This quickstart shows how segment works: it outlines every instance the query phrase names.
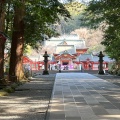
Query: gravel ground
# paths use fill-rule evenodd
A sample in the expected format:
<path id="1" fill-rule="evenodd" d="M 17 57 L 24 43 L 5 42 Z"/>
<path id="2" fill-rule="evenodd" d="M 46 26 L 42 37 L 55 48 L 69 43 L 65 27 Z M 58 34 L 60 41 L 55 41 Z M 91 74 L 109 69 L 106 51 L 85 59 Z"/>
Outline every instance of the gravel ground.
<path id="1" fill-rule="evenodd" d="M 95 76 L 96 76 L 107 81 L 119 86 L 120 86 L 120 76 L 110 75 L 109 74 L 105 75 L 101 75 L 95 74 Z"/>
<path id="2" fill-rule="evenodd" d="M 15 91 L 15 92 L 10 94 L 7 96 L 0 97 L 0 120 L 45 120 L 45 118 L 49 103 L 50 100 L 53 87 L 55 78 L 55 74 L 50 74 L 52 75 L 35 75 L 34 78 L 30 78 L 30 82 L 27 83 L 18 87 Z"/>

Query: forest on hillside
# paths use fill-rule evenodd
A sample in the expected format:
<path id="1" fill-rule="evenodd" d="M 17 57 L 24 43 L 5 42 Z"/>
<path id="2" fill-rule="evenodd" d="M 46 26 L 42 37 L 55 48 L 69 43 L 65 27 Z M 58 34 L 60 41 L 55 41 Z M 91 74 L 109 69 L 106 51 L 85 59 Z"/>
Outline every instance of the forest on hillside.
<path id="1" fill-rule="evenodd" d="M 85 23 L 87 23 L 87 21 L 85 21 L 86 15 L 84 14 L 85 12 L 86 6 L 87 8 L 86 4 L 85 4 L 78 2 L 70 2 L 66 4 L 65 5 L 66 9 L 70 12 L 71 16 L 71 19 L 70 19 L 66 21 L 62 19 L 64 18 L 60 17 L 60 24 L 57 24 L 55 25 L 57 32 L 61 34 L 61 35 L 66 34 L 78 34 L 80 38 L 80 39 L 84 39 L 86 43 L 86 46 L 89 47 L 88 53 L 97 52 L 102 51 L 100 50 L 104 51 L 104 46 L 100 44 L 103 40 L 103 36 L 102 27 L 103 27 L 102 25 L 98 28 L 95 29 L 95 28 L 90 27 L 90 25 Z"/>

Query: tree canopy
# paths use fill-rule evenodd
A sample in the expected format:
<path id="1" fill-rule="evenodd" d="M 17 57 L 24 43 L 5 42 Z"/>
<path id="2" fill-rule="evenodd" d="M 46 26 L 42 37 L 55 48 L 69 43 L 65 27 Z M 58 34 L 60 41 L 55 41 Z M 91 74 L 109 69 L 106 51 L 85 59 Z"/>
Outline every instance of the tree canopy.
<path id="1" fill-rule="evenodd" d="M 38 0 L 36 1 L 32 1 L 28 3 L 27 3 L 26 7 L 26 11 L 25 24 L 26 25 L 25 30 L 25 34 L 26 42 L 31 43 L 31 40 L 35 41 L 36 40 L 44 40 L 45 36 L 51 37 L 52 36 L 57 35 L 57 34 L 53 26 L 53 25 L 55 22 L 59 22 L 60 20 L 59 16 L 63 16 L 65 20 L 68 18 L 70 18 L 70 14 L 69 13 L 66 9 L 62 3 L 58 2 L 58 0 L 49 0 L 43 1 L 45 0 L 38 1 Z M 34 43 L 33 41 L 32 43 Z"/>
<path id="2" fill-rule="evenodd" d="M 60 21 L 61 25 L 61 29 L 63 35 L 64 34 L 68 33 L 68 34 L 75 30 L 76 29 L 80 28 L 81 25 L 82 27 L 81 21 L 81 17 L 83 16 L 81 16 L 85 8 L 85 5 L 78 2 L 69 2 L 65 4 L 66 9 L 70 12 L 71 17 L 72 18 L 67 21 L 68 22 L 64 21 L 61 17 L 61 23 Z"/>
<path id="3" fill-rule="evenodd" d="M 3 24 L 5 28 L 5 32 L 10 35 L 11 40 L 11 44 L 10 61 L 9 78 L 10 82 L 12 79 L 14 82 L 14 78 L 22 79 L 24 75 L 23 76 L 22 58 L 24 51 L 24 45 L 31 44 L 29 45 L 33 46 L 39 41 L 40 41 L 44 40 L 45 36 L 49 37 L 57 35 L 57 34 L 53 26 L 54 23 L 59 22 L 59 16 L 63 16 L 66 21 L 69 17 L 70 19 L 70 15 L 69 13 L 62 3 L 61 3 L 57 0 L 17 0 L 19 1 L 14 0 L 8 1 L 10 0 L 4 0 L 4 9 L 2 6 L 2 9 L 0 8 L 0 18 L 2 13 L 6 13 L 5 16 L 4 23 L 6 24 Z M 2 54 L 0 54 L 0 60 L 4 58 L 3 53 L 4 55 L 4 49 L 2 44 L 0 42 L 0 48 L 2 48 Z M 0 66 L 2 66 L 1 69 L 3 70 L 3 61 Z M 0 4 L 0 6 L 2 5 L 3 7 L 3 4 Z M 2 75 L 3 77 L 3 72 L 2 73 L 1 77 Z M 1 10 L 4 11 L 2 12 L 1 11 Z"/>
<path id="4" fill-rule="evenodd" d="M 105 24 L 105 26 L 103 30 L 105 33 L 104 37 L 104 41 L 101 43 L 106 46 L 105 50 L 110 57 L 116 59 L 117 61 L 120 60 L 120 45 L 119 47 L 120 41 L 120 29 L 119 31 L 120 25 L 120 2 L 117 0 L 99 0 L 101 1 L 97 0 L 92 0 L 88 6 L 88 8 L 86 10 L 89 15 L 89 16 L 91 19 L 92 23 L 96 23 L 93 25 L 97 25 L 100 24 L 104 22 Z"/>
<path id="5" fill-rule="evenodd" d="M 62 17 L 66 20 L 71 17 L 69 13 L 62 3 L 61 3 L 57 0 L 33 0 L 35 1 L 30 0 L 26 0 L 25 5 L 25 13 L 26 13 L 24 18 L 25 26 L 25 43 L 28 44 L 35 45 L 36 41 L 43 40 L 44 40 L 45 36 L 47 36 L 49 37 L 57 35 L 59 33 L 56 33 L 55 28 L 54 30 L 53 24 L 60 21 L 60 16 L 64 16 Z M 13 28 L 13 24 L 14 10 L 14 6 L 21 6 L 20 1 L 12 0 L 10 1 L 6 1 L 6 22 L 5 31 L 11 38 Z"/>

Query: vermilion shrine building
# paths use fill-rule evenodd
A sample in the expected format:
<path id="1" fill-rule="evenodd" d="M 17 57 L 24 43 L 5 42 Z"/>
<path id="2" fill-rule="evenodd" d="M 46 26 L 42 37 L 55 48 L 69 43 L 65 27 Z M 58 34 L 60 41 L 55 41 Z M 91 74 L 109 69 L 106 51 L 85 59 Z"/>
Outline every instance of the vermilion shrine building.
<path id="1" fill-rule="evenodd" d="M 81 39 L 80 40 L 78 35 L 73 35 L 73 34 L 71 35 L 67 35 L 56 37 L 54 37 L 48 40 L 44 41 L 43 46 L 44 50 L 43 48 L 42 53 L 43 51 L 42 56 L 43 56 L 45 50 L 50 55 L 49 60 L 48 65 L 49 63 L 49 68 L 53 70 L 57 69 L 68 70 L 74 70 L 72 69 L 80 70 L 82 69 L 87 70 L 89 69 L 94 70 L 98 70 L 99 60 L 98 56 L 94 56 L 91 54 L 86 54 L 86 53 L 88 49 L 86 46 L 85 41 Z M 44 64 L 43 59 L 42 57 L 39 61 L 32 61 L 31 59 L 32 66 L 36 66 L 31 68 L 39 69 L 38 70 L 43 68 L 41 66 Z M 106 55 L 103 59 L 104 60 L 103 65 L 104 65 L 104 69 L 108 69 L 108 63 L 111 62 L 110 57 L 109 59 Z M 27 58 L 29 59 L 25 58 L 28 62 L 29 60 L 30 62 L 30 58 Z M 23 59 L 23 63 L 24 62 L 25 60 Z"/>

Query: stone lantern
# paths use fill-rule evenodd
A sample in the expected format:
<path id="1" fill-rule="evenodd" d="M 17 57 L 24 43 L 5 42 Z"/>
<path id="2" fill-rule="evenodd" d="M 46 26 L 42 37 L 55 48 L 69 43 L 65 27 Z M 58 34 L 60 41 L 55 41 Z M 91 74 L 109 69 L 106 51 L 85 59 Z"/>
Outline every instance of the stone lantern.
<path id="1" fill-rule="evenodd" d="M 49 74 L 48 69 L 48 57 L 49 57 L 47 53 L 47 52 L 46 50 L 44 56 L 43 54 L 44 60 L 44 68 L 43 75 L 48 75 Z"/>
<path id="2" fill-rule="evenodd" d="M 98 74 L 102 74 L 103 75 L 104 74 L 103 67 L 103 59 L 104 55 L 103 55 L 101 50 L 99 56 L 98 54 L 99 60 L 99 65 L 98 70 L 99 68 Z"/>

